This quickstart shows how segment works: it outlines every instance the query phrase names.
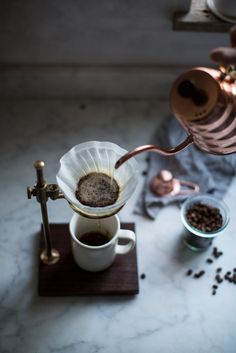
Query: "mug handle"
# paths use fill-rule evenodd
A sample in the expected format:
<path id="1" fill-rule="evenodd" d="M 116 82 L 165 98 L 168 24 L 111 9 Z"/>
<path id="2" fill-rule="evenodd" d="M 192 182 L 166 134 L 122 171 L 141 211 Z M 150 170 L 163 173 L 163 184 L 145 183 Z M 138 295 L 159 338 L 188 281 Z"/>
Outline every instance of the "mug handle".
<path id="1" fill-rule="evenodd" d="M 130 241 L 126 244 L 124 245 L 117 244 L 115 250 L 117 255 L 118 254 L 123 255 L 128 253 L 129 252 L 134 248 L 136 241 L 135 237 L 135 233 L 133 231 L 127 230 L 123 229 L 125 230 L 120 230 L 118 234 L 118 240 L 121 239 L 127 239 Z"/>

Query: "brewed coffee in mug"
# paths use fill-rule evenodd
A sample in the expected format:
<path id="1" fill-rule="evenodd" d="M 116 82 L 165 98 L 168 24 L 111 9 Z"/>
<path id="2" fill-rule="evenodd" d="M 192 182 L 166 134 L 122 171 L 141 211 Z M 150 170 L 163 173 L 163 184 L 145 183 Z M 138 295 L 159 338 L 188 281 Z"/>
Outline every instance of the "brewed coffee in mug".
<path id="1" fill-rule="evenodd" d="M 73 257 L 77 265 L 83 269 L 88 271 L 95 272 L 104 270 L 114 263 L 116 256 L 124 255 L 130 252 L 134 248 L 136 241 L 135 233 L 133 231 L 120 228 L 120 222 L 117 215 L 101 219 L 91 219 L 83 217 L 76 213 L 72 217 L 69 227 L 71 236 Z M 119 244 L 119 239 L 126 239 L 127 243 L 123 245 Z"/>

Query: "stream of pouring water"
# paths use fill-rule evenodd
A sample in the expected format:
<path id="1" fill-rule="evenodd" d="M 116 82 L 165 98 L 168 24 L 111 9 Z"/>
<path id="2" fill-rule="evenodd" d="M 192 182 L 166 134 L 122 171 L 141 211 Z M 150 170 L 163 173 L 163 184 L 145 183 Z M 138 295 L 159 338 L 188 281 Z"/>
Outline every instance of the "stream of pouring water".
<path id="1" fill-rule="evenodd" d="M 109 174 L 111 179 L 110 182 L 111 187 L 112 186 L 114 178 L 114 167 L 111 166 L 111 164 L 109 164 Z"/>

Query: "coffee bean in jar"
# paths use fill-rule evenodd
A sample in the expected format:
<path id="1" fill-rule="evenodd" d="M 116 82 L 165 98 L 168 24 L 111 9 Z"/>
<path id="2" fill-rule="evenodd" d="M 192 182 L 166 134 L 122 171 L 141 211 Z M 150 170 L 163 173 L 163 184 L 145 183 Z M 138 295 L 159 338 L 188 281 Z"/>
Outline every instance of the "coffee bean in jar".
<path id="1" fill-rule="evenodd" d="M 197 202 L 189 206 L 189 207 L 186 211 L 186 218 L 189 224 L 195 228 L 203 232 L 208 233 L 214 232 L 221 228 L 223 224 L 223 218 L 220 212 L 219 208 L 215 207 L 204 202 Z"/>

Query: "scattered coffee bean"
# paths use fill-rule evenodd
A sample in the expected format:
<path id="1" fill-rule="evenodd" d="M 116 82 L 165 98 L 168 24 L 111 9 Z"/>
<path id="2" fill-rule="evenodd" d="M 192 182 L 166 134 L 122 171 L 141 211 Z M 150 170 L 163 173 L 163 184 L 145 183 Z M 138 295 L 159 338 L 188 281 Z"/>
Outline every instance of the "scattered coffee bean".
<path id="1" fill-rule="evenodd" d="M 234 271 L 233 274 L 232 273 L 231 271 L 227 271 L 224 277 L 225 277 L 226 280 L 228 280 L 228 282 L 236 284 L 236 274 Z M 232 275 L 231 277 L 231 273 Z"/>
<path id="2" fill-rule="evenodd" d="M 212 255 L 215 256 L 216 255 L 218 251 L 216 247 L 213 247 Z"/>
<path id="3" fill-rule="evenodd" d="M 217 283 L 212 285 L 212 295 L 216 295 L 219 284 L 220 284 L 225 280 L 226 280 L 230 283 L 236 285 L 236 267 L 231 270 L 226 271 L 223 275 L 223 273 L 220 273 L 224 270 L 220 267 L 218 267 L 215 271 L 216 274 L 214 278 Z M 212 256 L 214 256 L 214 258 L 218 258 L 218 257 L 223 255 L 223 252 L 216 248 L 218 247 L 214 247 L 212 251 Z M 194 273 L 193 277 L 197 279 L 201 278 L 205 273 L 204 269 Z M 193 270 L 192 269 L 188 269 L 186 273 L 187 276 L 191 276 L 193 274 Z M 206 259 L 206 263 L 211 263 L 215 261 L 210 257 Z"/>
<path id="4" fill-rule="evenodd" d="M 203 270 L 199 271 L 200 272 L 194 274 L 194 278 L 198 278 L 202 277 L 205 273 L 205 272 L 206 271 Z"/>
<path id="5" fill-rule="evenodd" d="M 146 277 L 146 276 L 143 272 L 140 277 L 142 278 L 140 279 L 145 279 Z"/>
<path id="6" fill-rule="evenodd" d="M 218 250 L 215 246 L 213 249 L 212 255 L 216 258 L 217 258 L 223 255 L 223 252 L 222 251 L 218 251 Z"/>
<path id="7" fill-rule="evenodd" d="M 215 277 L 215 280 L 218 282 L 216 283 L 220 283 L 223 282 L 223 278 L 219 276 L 219 275 L 218 273 Z"/>
<path id="8" fill-rule="evenodd" d="M 190 268 L 186 273 L 187 276 L 191 276 L 193 272 L 192 268 L 191 270 Z"/>
<path id="9" fill-rule="evenodd" d="M 190 206 L 186 213 L 186 217 L 188 222 L 194 227 L 206 233 L 214 232 L 215 231 L 222 227 L 223 221 L 223 219 L 219 209 L 208 204 L 201 202 L 194 204 Z"/>

